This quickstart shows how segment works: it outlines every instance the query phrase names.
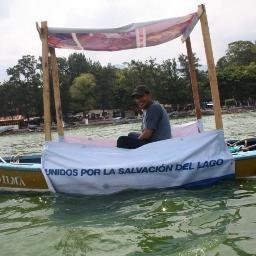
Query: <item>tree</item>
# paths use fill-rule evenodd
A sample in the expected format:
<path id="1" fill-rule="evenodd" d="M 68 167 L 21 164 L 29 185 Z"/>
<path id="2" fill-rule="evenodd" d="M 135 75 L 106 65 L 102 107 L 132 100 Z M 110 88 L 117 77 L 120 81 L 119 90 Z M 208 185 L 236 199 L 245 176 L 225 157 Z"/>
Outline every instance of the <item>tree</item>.
<path id="1" fill-rule="evenodd" d="M 226 56 L 224 56 L 220 58 L 217 62 L 217 69 L 223 69 L 228 66 L 228 62 Z"/>
<path id="2" fill-rule="evenodd" d="M 180 65 L 179 69 L 178 69 L 182 76 L 183 77 L 187 80 L 190 81 L 190 77 L 189 64 L 187 55 L 181 54 L 178 56 L 178 60 Z M 195 68 L 195 69 L 198 73 L 199 68 L 201 65 L 199 63 L 199 58 L 197 58 L 195 53 L 193 53 L 193 61 Z"/>
<path id="3" fill-rule="evenodd" d="M 179 95 L 182 95 L 184 104 L 192 104 L 193 100 L 192 93 L 192 87 L 190 75 L 188 58 L 186 55 L 182 54 L 178 56 L 179 64 L 179 70 L 182 80 L 180 91 Z M 200 86 L 200 80 L 198 79 L 202 78 L 203 73 L 202 72 L 199 77 L 199 72 L 200 74 L 199 69 L 200 65 L 199 62 L 199 58 L 197 58 L 195 53 L 193 53 L 193 61 L 197 76 L 197 79 Z"/>
<path id="4" fill-rule="evenodd" d="M 95 107 L 104 110 L 108 108 L 115 108 L 123 111 L 129 109 L 135 109 L 134 103 L 131 97 L 131 93 L 136 86 L 140 84 L 145 84 L 150 88 L 155 98 L 164 104 L 184 105 L 193 103 L 188 61 L 187 56 L 182 54 L 176 59 L 168 59 L 158 64 L 155 59 L 151 59 L 144 61 L 131 60 L 129 63 L 125 63 L 122 68 L 118 68 L 111 65 L 103 66 L 98 62 L 94 62 L 81 53 L 73 53 L 67 58 L 57 58 L 59 70 L 60 90 L 64 118 L 69 112 L 76 111 L 81 111 L 85 112 Z M 256 98 L 256 47 L 255 43 L 248 41 L 238 41 L 229 43 L 226 55 L 220 58 L 217 63 L 217 73 L 219 84 L 222 104 L 227 99 L 233 99 L 240 104 L 255 104 Z M 8 69 L 9 80 L 0 84 L 1 103 L 0 106 L 0 115 L 12 115 L 19 113 L 28 117 L 36 115 L 42 116 L 42 85 L 40 69 L 41 61 L 36 60 L 34 56 L 26 55 L 21 58 L 16 65 Z M 200 70 L 199 60 L 194 53 L 194 62 L 197 74 L 201 101 L 208 101 L 211 99 L 209 82 L 207 76 L 207 71 Z M 51 111 L 55 114 L 52 88 L 52 80 L 50 75 L 51 97 Z M 51 65 L 48 70 L 51 72 Z"/>
<path id="5" fill-rule="evenodd" d="M 226 55 L 220 59 L 217 63 L 217 67 L 219 68 L 223 68 L 227 66 L 233 66 L 248 65 L 253 62 L 256 62 L 256 44 L 252 42 L 248 41 L 244 41 L 240 40 L 241 41 L 236 41 L 228 44 L 228 48 L 226 52 Z"/>
<path id="6" fill-rule="evenodd" d="M 131 96 L 133 85 L 133 77 L 131 76 L 135 75 L 126 67 L 127 68 L 117 70 L 116 73 L 116 79 L 113 88 L 113 93 L 112 97 L 113 103 L 113 108 L 118 109 L 124 110 L 131 109 L 134 104 L 133 103 Z"/>
<path id="7" fill-rule="evenodd" d="M 91 60 L 86 58 L 84 54 L 82 53 L 74 53 L 68 56 L 68 67 L 70 79 L 71 82 L 77 77 L 81 74 L 87 73 L 91 72 L 92 66 L 93 64 Z"/>
<path id="8" fill-rule="evenodd" d="M 12 87 L 12 92 L 15 88 L 15 93 L 13 93 L 13 97 L 15 102 L 15 106 L 16 110 L 28 118 L 32 116 L 37 115 L 42 116 L 42 84 L 40 76 L 39 64 L 35 57 L 30 55 L 27 55 L 22 57 L 22 58 L 18 60 L 18 64 L 12 67 L 7 69 L 7 73 L 10 77 L 8 84 L 9 87 Z"/>
<path id="9" fill-rule="evenodd" d="M 61 100 L 62 112 L 65 119 L 70 109 L 70 103 L 71 99 L 70 92 L 70 88 L 72 84 L 71 77 L 70 78 L 69 64 L 67 59 L 63 57 L 59 58 L 57 58 L 58 68 L 58 72 L 59 76 L 60 88 Z"/>
<path id="10" fill-rule="evenodd" d="M 249 64 L 251 65 L 227 67 L 224 70 L 218 71 L 218 78 L 220 86 L 220 91 L 222 102 L 226 99 L 234 98 L 238 102 L 242 104 L 254 104 L 256 97 L 256 64 L 254 63 Z"/>
<path id="11" fill-rule="evenodd" d="M 96 80 L 96 86 L 94 92 L 95 92 L 96 106 L 98 108 L 102 109 L 103 113 L 105 109 L 112 108 L 113 106 L 113 92 L 114 84 L 116 80 L 116 68 L 113 66 L 109 64 L 107 66 L 103 67 L 98 63 L 94 63 L 92 67 L 91 71 L 94 75 Z"/>
<path id="12" fill-rule="evenodd" d="M 219 59 L 217 63 L 217 74 L 219 83 L 221 99 L 222 103 L 224 103 L 226 99 L 235 99 L 238 104 L 254 104 L 256 97 L 256 44 L 249 41 L 236 41 L 228 44 L 228 49 L 225 56 Z"/>
<path id="13" fill-rule="evenodd" d="M 165 104 L 170 104 L 170 103 L 174 104 L 178 104 L 179 103 L 180 91 L 181 87 L 179 87 L 181 80 L 178 74 L 177 63 L 175 59 L 170 59 L 163 61 L 163 63 L 159 66 L 160 70 L 159 78 L 160 82 L 159 89 L 158 87 L 158 91 L 156 94 L 159 101 Z"/>
<path id="14" fill-rule="evenodd" d="M 16 86 L 12 83 L 8 81 L 1 84 L 0 87 L 1 102 L 0 107 L 0 116 L 12 116 L 16 114 L 17 114 L 17 108 L 18 104 L 16 94 L 17 96 L 17 90 Z"/>
<path id="15" fill-rule="evenodd" d="M 70 88 L 70 92 L 72 101 L 72 109 L 77 112 L 80 111 L 84 113 L 85 113 L 94 108 L 96 102 L 95 99 L 94 90 L 96 85 L 95 78 L 92 74 L 88 73 L 84 74 L 81 74 L 79 77 L 75 78 Z"/>

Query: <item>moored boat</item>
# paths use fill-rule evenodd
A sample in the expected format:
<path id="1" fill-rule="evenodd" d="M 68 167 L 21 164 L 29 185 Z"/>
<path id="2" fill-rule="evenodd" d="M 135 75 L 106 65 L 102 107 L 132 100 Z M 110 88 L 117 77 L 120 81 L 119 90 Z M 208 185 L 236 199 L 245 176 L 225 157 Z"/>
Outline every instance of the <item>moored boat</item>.
<path id="1" fill-rule="evenodd" d="M 4 159 L 7 162 L 0 162 L 0 191 L 11 191 L 15 192 L 20 191 L 48 192 L 49 190 L 48 186 L 43 175 L 41 167 L 41 155 L 25 155 L 18 158 L 19 159 L 15 159 L 16 163 L 13 163 L 11 156 Z M 252 150 L 254 151 L 239 152 L 233 155 L 235 162 L 235 175 L 236 179 L 247 178 L 256 178 L 256 150 Z"/>
<path id="2" fill-rule="evenodd" d="M 42 22 L 38 29 L 42 43 L 42 53 L 45 134 L 46 146 L 42 156 L 23 156 L 15 159 L 9 158 L 2 159 L 0 166 L 0 189 L 5 190 L 17 191 L 15 190 L 48 191 L 85 194 L 107 194 L 117 192 L 126 189 L 138 189 L 176 187 L 186 187 L 204 185 L 228 178 L 256 177 L 256 150 L 244 152 L 238 151 L 231 155 L 224 141 L 220 102 L 214 62 L 205 7 L 200 5 L 197 12 L 181 17 L 157 21 L 134 24 L 119 28 L 111 29 L 66 29 L 48 28 L 46 22 Z M 189 36 L 199 19 L 201 23 L 213 102 L 213 108 L 215 117 L 216 129 L 210 132 L 203 132 L 198 125 L 196 133 L 184 134 L 174 139 L 148 144 L 138 149 L 132 150 L 121 150 L 108 145 L 86 142 L 85 144 L 65 141 L 60 100 L 59 83 L 55 48 L 62 48 L 96 50 L 110 51 L 151 46 L 169 41 L 181 35 L 187 49 L 197 124 L 201 118 L 200 102 L 190 39 Z M 51 56 L 54 93 L 57 127 L 60 142 L 51 142 L 50 92 L 49 88 L 48 55 L 50 51 Z"/>
<path id="3" fill-rule="evenodd" d="M 38 155 L 27 155 L 11 157 L 7 157 L 1 160 L 0 161 L 0 191 L 24 191 L 45 192 L 49 191 L 48 185 L 42 172 L 41 155 L 37 154 Z M 239 151 L 232 154 L 234 159 L 235 165 L 235 179 L 252 178 L 256 178 L 256 150 L 251 150 L 249 151 Z M 100 147 L 103 145 L 110 147 L 114 147 L 112 141 L 97 140 L 95 141 L 90 139 L 84 141 L 85 145 L 89 141 L 89 146 L 96 145 L 94 146 Z M 70 139 L 69 143 L 75 143 L 79 140 L 81 143 L 81 138 L 78 137 Z"/>

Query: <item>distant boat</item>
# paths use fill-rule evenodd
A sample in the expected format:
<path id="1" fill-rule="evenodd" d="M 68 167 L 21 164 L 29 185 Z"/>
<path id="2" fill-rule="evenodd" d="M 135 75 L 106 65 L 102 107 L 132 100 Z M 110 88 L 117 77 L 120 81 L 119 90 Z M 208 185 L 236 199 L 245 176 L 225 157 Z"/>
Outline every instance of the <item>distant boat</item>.
<path id="1" fill-rule="evenodd" d="M 14 130 L 15 128 L 15 126 L 11 125 L 7 126 L 1 126 L 0 129 L 0 134 L 10 131 Z"/>

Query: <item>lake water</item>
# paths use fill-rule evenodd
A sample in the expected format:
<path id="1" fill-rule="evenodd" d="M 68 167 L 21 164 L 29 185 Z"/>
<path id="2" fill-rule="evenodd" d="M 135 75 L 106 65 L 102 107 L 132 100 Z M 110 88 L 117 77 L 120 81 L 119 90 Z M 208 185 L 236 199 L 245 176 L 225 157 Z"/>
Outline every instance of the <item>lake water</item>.
<path id="1" fill-rule="evenodd" d="M 207 188 L 190 190 L 180 189 L 173 189 L 125 192 L 109 196 L 69 196 L 71 195 L 0 193 L 0 256 L 7 255 L 98 255 L 130 255 L 223 255 L 256 255 L 256 179 L 224 182 Z M 43 133 L 30 133 L 0 137 L 0 156 L 22 153 L 40 153 L 43 142 Z M 224 115 L 225 138 L 237 138 L 256 137 L 256 111 L 247 113 Z M 112 125 L 93 127 L 85 127 L 67 131 L 66 134 L 103 137 L 116 137 L 129 131 L 139 129 L 140 124 L 130 124 L 128 125 Z M 203 117 L 206 130 L 214 127 L 213 116 Z M 172 120 L 173 124 L 192 120 L 192 117 Z"/>

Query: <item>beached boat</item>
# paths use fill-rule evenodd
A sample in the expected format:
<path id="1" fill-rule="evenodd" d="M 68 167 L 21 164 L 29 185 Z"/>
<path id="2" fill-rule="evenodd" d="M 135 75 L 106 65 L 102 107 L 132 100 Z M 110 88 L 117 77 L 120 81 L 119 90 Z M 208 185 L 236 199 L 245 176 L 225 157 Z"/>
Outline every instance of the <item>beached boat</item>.
<path id="1" fill-rule="evenodd" d="M 217 181 L 226 179 L 256 177 L 256 151 L 254 145 L 239 147 L 237 142 L 231 143 L 230 150 L 234 150 L 233 155 L 229 152 L 224 139 L 220 102 L 214 62 L 206 13 L 204 5 L 199 5 L 197 12 L 182 17 L 142 23 L 135 23 L 124 27 L 112 29 L 69 29 L 47 28 L 47 22 L 41 22 L 41 27 L 37 26 L 42 43 L 43 90 L 44 108 L 44 125 L 46 145 L 42 155 L 28 156 L 0 159 L 0 189 L 12 191 L 47 191 L 86 194 L 105 194 L 112 193 L 127 189 L 138 189 L 176 187 L 186 187 L 210 184 Z M 151 46 L 166 42 L 182 35 L 182 41 L 186 42 L 196 117 L 196 131 L 178 136 L 170 140 L 155 142 L 134 150 L 118 149 L 108 142 L 102 141 L 86 140 L 84 144 L 79 140 L 69 140 L 64 134 L 61 107 L 58 72 L 55 52 L 55 48 L 62 48 L 92 50 L 112 51 Z M 200 19 L 209 75 L 216 126 L 216 130 L 208 132 L 203 132 L 200 126 L 201 114 L 198 87 L 189 34 Z M 58 135 L 59 135 L 59 142 L 51 142 L 50 95 L 49 85 L 48 56 L 49 50 L 51 55 L 51 63 Z"/>
<path id="2" fill-rule="evenodd" d="M 0 126 L 0 134 L 3 134 L 7 132 L 13 131 L 15 128 L 14 126 L 10 125 L 6 126 Z"/>

